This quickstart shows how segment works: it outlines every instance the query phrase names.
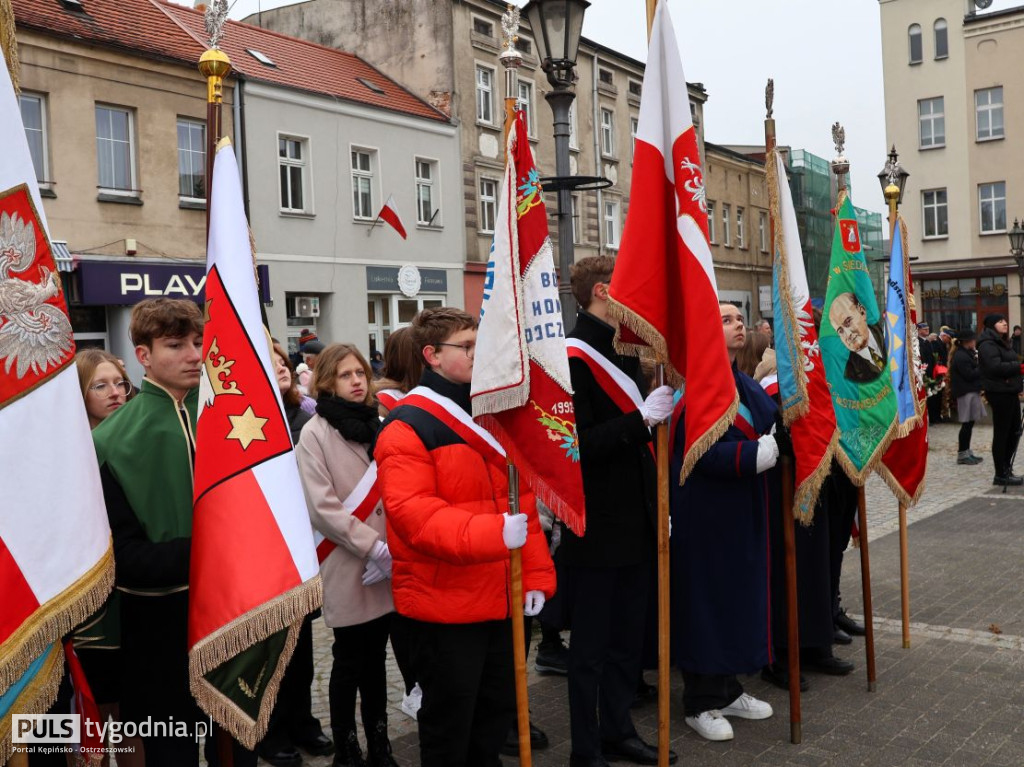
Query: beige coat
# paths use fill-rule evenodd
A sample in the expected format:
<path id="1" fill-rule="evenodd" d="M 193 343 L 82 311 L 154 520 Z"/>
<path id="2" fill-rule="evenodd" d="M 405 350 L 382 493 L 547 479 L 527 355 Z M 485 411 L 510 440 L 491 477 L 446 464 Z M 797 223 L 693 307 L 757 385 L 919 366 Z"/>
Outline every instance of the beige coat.
<path id="1" fill-rule="evenodd" d="M 332 628 L 362 624 L 394 610 L 390 578 L 368 587 L 362 585 L 362 580 L 369 554 L 378 540 L 386 541 L 386 528 L 383 505 L 379 504 L 364 523 L 342 509 L 342 503 L 362 477 L 370 462 L 365 445 L 345 440 L 338 431 L 319 415 L 315 415 L 303 428 L 296 450 L 299 468 L 313 528 L 338 545 L 328 556 L 321 566 L 323 585 L 323 613 L 327 625 Z"/>

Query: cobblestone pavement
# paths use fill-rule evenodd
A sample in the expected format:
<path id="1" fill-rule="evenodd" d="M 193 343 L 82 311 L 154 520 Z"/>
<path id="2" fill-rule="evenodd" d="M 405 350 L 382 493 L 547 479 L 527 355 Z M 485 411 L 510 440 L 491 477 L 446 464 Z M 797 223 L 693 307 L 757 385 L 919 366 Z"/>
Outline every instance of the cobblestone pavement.
<path id="1" fill-rule="evenodd" d="M 1024 492 L 1015 487 L 1004 495 L 992 487 L 991 426 L 980 424 L 974 429 L 973 450 L 986 460 L 976 467 L 956 465 L 957 424 L 942 424 L 931 428 L 926 492 L 919 504 L 908 512 L 910 551 L 912 648 L 902 650 L 901 639 L 897 502 L 883 482 L 873 476 L 866 489 L 876 643 L 877 691 L 866 692 L 862 641 L 836 652 L 858 664 L 855 673 L 841 678 L 809 675 L 811 690 L 803 695 L 802 744 L 789 743 L 788 695 L 754 677 L 742 679 L 748 691 L 771 702 L 777 714 L 761 722 L 734 721 L 735 741 L 713 744 L 702 740 L 682 723 L 680 679 L 673 673 L 672 743 L 684 765 L 902 765 L 1024 766 L 1024 592 L 1020 587 L 1020 553 L 1024 548 Z M 533 755 L 537 767 L 567 765 L 570 748 L 564 678 L 535 675 L 531 656 L 530 695 L 534 721 L 549 733 L 551 747 Z M 415 722 L 399 710 L 403 689 L 398 669 L 389 655 L 388 672 L 391 734 L 397 760 L 402 766 L 419 764 Z M 331 663 L 330 632 L 317 620 L 314 632 L 316 675 L 313 691 L 314 713 L 328 726 L 327 689 Z M 854 549 L 847 553 L 843 585 L 844 602 L 853 614 L 862 614 L 859 555 Z M 636 711 L 636 724 L 643 737 L 655 738 L 657 714 L 654 705 Z M 331 758 L 306 758 L 305 765 L 328 767 Z"/>

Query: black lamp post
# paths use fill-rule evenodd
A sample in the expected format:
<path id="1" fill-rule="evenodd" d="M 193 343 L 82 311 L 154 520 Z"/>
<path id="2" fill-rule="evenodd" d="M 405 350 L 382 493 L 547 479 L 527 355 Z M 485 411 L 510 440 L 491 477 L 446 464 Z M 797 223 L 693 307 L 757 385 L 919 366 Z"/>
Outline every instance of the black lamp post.
<path id="1" fill-rule="evenodd" d="M 575 96 L 574 85 L 576 79 L 575 66 L 585 12 L 590 3 L 586 0 L 532 0 L 522 9 L 531 26 L 537 46 L 541 65 L 553 90 L 545 96 L 553 111 L 556 170 L 557 179 L 568 180 L 570 175 L 569 165 L 570 109 Z M 559 290 L 564 328 L 567 333 L 575 325 L 576 305 L 571 292 L 569 274 L 574 258 L 571 193 L 573 185 L 567 182 L 554 185 L 558 192 L 559 250 Z"/>
<path id="2" fill-rule="evenodd" d="M 1021 226 L 1019 220 L 1015 218 L 1012 229 L 1008 233 L 1010 243 L 1011 253 L 1016 263 L 1018 271 L 1019 285 L 1020 316 L 1018 322 L 1024 326 L 1024 227 Z"/>
<path id="3" fill-rule="evenodd" d="M 907 180 L 910 174 L 900 165 L 894 144 L 892 145 L 886 164 L 877 175 L 885 197 L 888 203 L 892 194 L 888 187 L 895 186 L 899 196 L 895 196 L 896 205 L 902 204 Z"/>

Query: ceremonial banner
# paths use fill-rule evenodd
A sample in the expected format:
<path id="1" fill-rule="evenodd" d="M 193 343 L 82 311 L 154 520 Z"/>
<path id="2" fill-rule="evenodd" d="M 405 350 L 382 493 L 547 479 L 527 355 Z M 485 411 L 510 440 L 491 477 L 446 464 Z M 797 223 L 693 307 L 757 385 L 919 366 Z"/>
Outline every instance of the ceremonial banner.
<path id="1" fill-rule="evenodd" d="M 506 166 L 498 206 L 495 233 L 485 285 L 471 387 L 474 417 L 493 433 L 537 495 L 577 536 L 585 533 L 584 499 L 566 344 L 551 245 L 537 169 L 530 151 L 524 114 L 520 110 L 510 130 L 506 148 Z"/>
<path id="2" fill-rule="evenodd" d="M 113 585 L 114 573 L 111 540 L 94 448 L 74 360 L 75 347 L 62 286 L 50 248 L 48 230 L 18 104 L 6 67 L 0 67 L 0 145 L 4 146 L 0 170 L 0 436 L 0 485 L 3 495 L 0 516 L 0 698 L 18 703 L 0 717 L 0 763 L 9 752 L 10 713 L 44 713 L 53 701 L 56 687 L 45 673 L 52 668 L 50 646 L 101 606 Z"/>
<path id="3" fill-rule="evenodd" d="M 862 486 L 893 438 L 896 418 L 896 399 L 888 369 L 887 347 L 879 310 L 874 295 L 866 261 L 862 251 L 856 214 L 845 190 L 840 193 L 820 335 L 821 351 L 840 435 L 837 457 L 850 478 L 857 486 Z"/>
<path id="4" fill-rule="evenodd" d="M 321 605 L 319 568 L 301 483 L 272 363 L 268 338 L 263 327 L 237 164 L 229 140 L 221 140 L 215 159 L 210 215 L 202 373 L 196 437 L 193 533 L 190 572 L 189 633 L 191 690 L 202 708 L 245 746 L 253 749 L 265 733 L 281 679 L 295 645 L 303 617 Z"/>
<path id="5" fill-rule="evenodd" d="M 910 276 L 906 226 L 901 216 L 897 216 L 897 224 L 892 244 L 887 295 L 886 320 L 889 331 L 888 361 L 891 377 L 897 400 L 897 437 L 883 456 L 877 471 L 903 505 L 910 506 L 915 505 L 923 491 L 927 464 L 928 428 L 925 402 L 927 394 L 920 371 L 920 361 L 912 280 Z"/>
<path id="6" fill-rule="evenodd" d="M 702 454 L 727 430 L 735 415 L 739 401 L 721 329 L 718 293 L 708 238 L 707 205 L 696 130 L 693 126 L 681 59 L 666 1 L 657 6 L 651 35 L 635 144 L 629 210 L 609 292 L 611 315 L 624 326 L 617 334 L 616 343 L 621 352 L 642 354 L 665 364 L 667 378 L 676 386 L 685 378 L 687 407 L 684 456 L 680 480 L 684 480 Z"/>
<path id="7" fill-rule="evenodd" d="M 773 274 L 774 341 L 778 374 L 778 388 L 784 422 L 790 431 L 795 457 L 795 487 L 793 501 L 794 515 L 804 524 L 812 522 L 815 504 L 822 483 L 828 474 L 839 435 L 826 380 L 813 314 L 795 211 L 782 157 L 776 149 L 768 155 L 766 165 L 769 199 L 775 227 Z"/>

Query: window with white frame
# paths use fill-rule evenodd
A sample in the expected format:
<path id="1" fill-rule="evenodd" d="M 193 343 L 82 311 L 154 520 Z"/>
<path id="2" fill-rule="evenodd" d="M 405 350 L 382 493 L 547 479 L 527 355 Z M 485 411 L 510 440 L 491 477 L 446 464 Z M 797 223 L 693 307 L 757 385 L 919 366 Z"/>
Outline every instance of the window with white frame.
<path id="1" fill-rule="evenodd" d="M 731 234 L 731 206 L 727 204 L 722 204 L 722 218 L 724 238 L 724 245 L 727 247 L 731 247 L 732 243 Z"/>
<path id="2" fill-rule="evenodd" d="M 975 90 L 976 125 L 977 141 L 1004 138 L 1003 89 L 1001 85 L 993 88 Z"/>
<path id="3" fill-rule="evenodd" d="M 179 198 L 186 200 L 206 200 L 206 155 L 205 122 L 192 119 L 178 118 L 177 123 Z"/>
<path id="4" fill-rule="evenodd" d="M 630 116 L 631 153 L 631 162 L 635 154 L 635 143 L 638 130 L 638 118 Z"/>
<path id="5" fill-rule="evenodd" d="M 615 153 L 614 111 L 603 108 L 600 110 L 601 120 L 601 140 L 602 154 L 609 157 L 614 157 Z"/>
<path id="6" fill-rule="evenodd" d="M 533 83 L 519 79 L 518 84 L 518 96 L 517 105 L 519 109 L 523 110 L 526 120 L 528 136 L 536 136 L 534 121 L 533 94 Z"/>
<path id="7" fill-rule="evenodd" d="M 762 210 L 759 214 L 758 228 L 759 238 L 759 249 L 761 253 L 765 253 L 769 252 L 769 243 L 770 227 L 767 213 Z"/>
<path id="8" fill-rule="evenodd" d="M 620 225 L 619 202 L 614 200 L 604 200 L 604 216 L 605 238 L 607 247 L 611 249 L 617 249 L 619 246 L 620 232 Z"/>
<path id="9" fill-rule="evenodd" d="M 744 207 L 737 207 L 736 214 L 736 233 L 737 247 L 742 248 L 746 248 L 745 237 Z"/>
<path id="10" fill-rule="evenodd" d="M 934 31 L 935 59 L 938 60 L 948 58 L 949 53 L 948 38 L 948 24 L 944 18 L 939 18 L 934 23 Z"/>
<path id="11" fill-rule="evenodd" d="M 41 184 L 48 184 L 48 166 L 46 123 L 46 105 L 44 96 L 23 91 L 19 97 L 20 110 L 26 138 L 28 143 L 37 181 Z"/>
<path id="12" fill-rule="evenodd" d="M 979 185 L 979 196 L 980 230 L 982 234 L 1006 232 L 1006 191 L 1005 182 L 995 182 Z"/>
<path id="13" fill-rule="evenodd" d="M 582 230 L 580 214 L 580 198 L 578 194 L 572 194 L 571 199 L 572 227 L 573 239 L 574 244 L 581 244 L 581 234 Z"/>
<path id="14" fill-rule="evenodd" d="M 922 30 L 920 24 L 911 24 L 908 30 L 909 64 L 918 64 L 922 62 L 923 58 L 923 53 Z"/>
<path id="15" fill-rule="evenodd" d="M 919 144 L 921 149 L 937 148 L 945 145 L 944 104 L 944 97 L 940 97 L 918 100 L 919 124 Z"/>
<path id="16" fill-rule="evenodd" d="M 282 135 L 278 136 L 279 153 L 280 205 L 281 212 L 294 213 L 303 213 L 307 211 L 306 198 L 305 194 L 308 170 L 308 139 L 298 137 Z"/>
<path id="17" fill-rule="evenodd" d="M 494 69 L 480 65 L 476 65 L 476 121 L 494 125 L 494 108 L 493 101 L 494 79 Z"/>
<path id="18" fill-rule="evenodd" d="M 479 205 L 480 209 L 479 232 L 490 233 L 494 231 L 496 211 L 498 182 L 493 179 L 481 178 L 479 182 Z"/>
<path id="19" fill-rule="evenodd" d="M 353 198 L 353 214 L 356 219 L 374 219 L 376 214 L 373 204 L 374 165 L 376 152 L 370 149 L 358 148 L 353 148 L 350 152 Z"/>
<path id="20" fill-rule="evenodd" d="M 575 99 L 570 103 L 569 116 L 569 147 L 572 149 L 579 149 L 577 121 L 577 110 L 576 101 Z"/>
<path id="21" fill-rule="evenodd" d="M 709 241 L 712 245 L 716 243 L 716 232 L 715 209 L 715 202 L 707 199 L 708 233 Z"/>
<path id="22" fill-rule="evenodd" d="M 95 109 L 98 168 L 98 184 L 103 192 L 131 193 L 136 191 L 134 163 L 135 156 L 132 114 L 130 110 L 114 106 L 96 105 Z"/>
<path id="23" fill-rule="evenodd" d="M 415 164 L 417 211 L 417 223 L 421 225 L 432 225 L 437 226 L 441 225 L 439 203 L 440 199 L 437 189 L 439 178 L 438 165 L 436 161 L 423 158 L 415 158 Z"/>
<path id="24" fill-rule="evenodd" d="M 924 238 L 948 237 L 948 224 L 947 191 L 943 189 L 926 190 L 922 192 L 924 231 Z"/>

